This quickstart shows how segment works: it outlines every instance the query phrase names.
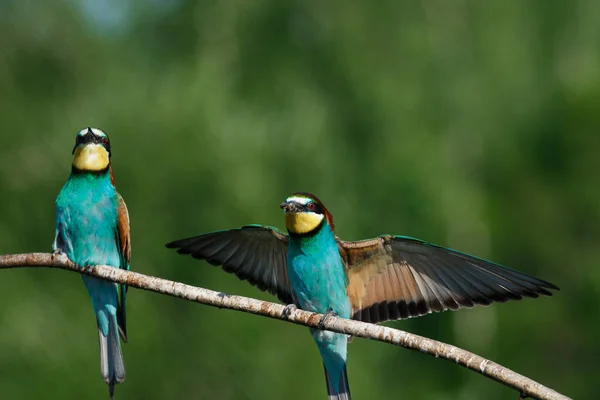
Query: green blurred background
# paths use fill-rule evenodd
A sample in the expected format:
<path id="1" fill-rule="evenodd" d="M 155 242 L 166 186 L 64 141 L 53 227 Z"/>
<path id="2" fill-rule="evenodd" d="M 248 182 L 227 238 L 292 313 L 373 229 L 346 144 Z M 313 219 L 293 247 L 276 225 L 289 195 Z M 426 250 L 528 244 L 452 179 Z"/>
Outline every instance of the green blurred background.
<path id="1" fill-rule="evenodd" d="M 294 191 L 312 191 L 321 198 L 336 217 L 338 235 L 349 241 L 389 233 L 411 235 L 496 261 L 558 284 L 562 289 L 553 297 L 446 313 L 388 324 L 471 350 L 577 399 L 599 398 L 598 300 L 600 293 L 600 187 L 596 179 L 600 164 L 600 24 L 600 3 L 592 1 L 426 1 L 418 2 L 220 1 L 0 1 L 0 177 L 0 253 L 50 251 L 54 232 L 54 198 L 70 173 L 71 151 L 77 131 L 89 125 L 105 130 L 111 136 L 116 184 L 128 204 L 132 227 L 132 270 L 230 293 L 275 300 L 224 271 L 163 248 L 168 240 L 255 222 L 284 227 L 279 203 Z M 212 308 L 131 288 L 128 311 L 129 343 L 124 346 L 128 380 L 117 388 L 117 399 L 325 399 L 325 383 L 318 351 L 305 328 L 247 314 Z M 89 299 L 78 275 L 58 270 L 18 269 L 0 271 L 0 386 L 2 399 L 106 399 L 108 390 L 100 378 L 97 336 Z M 354 399 L 517 399 L 515 391 L 446 361 L 359 338 L 349 346 L 349 376 Z"/>

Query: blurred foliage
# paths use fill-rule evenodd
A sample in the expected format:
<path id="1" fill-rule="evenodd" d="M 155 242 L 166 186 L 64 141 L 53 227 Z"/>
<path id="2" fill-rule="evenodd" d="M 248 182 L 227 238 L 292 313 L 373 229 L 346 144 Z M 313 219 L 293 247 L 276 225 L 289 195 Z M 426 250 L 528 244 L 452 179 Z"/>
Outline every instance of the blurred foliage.
<path id="1" fill-rule="evenodd" d="M 164 249 L 167 240 L 256 222 L 284 227 L 278 204 L 293 191 L 311 191 L 319 195 L 336 217 L 338 236 L 354 240 L 389 233 L 411 235 L 497 261 L 560 285 L 556 296 L 395 322 L 389 325 L 461 346 L 498 362 L 574 398 L 598 398 L 598 307 L 600 292 L 600 185 L 596 184 L 600 163 L 600 61 L 599 2 L 590 1 L 423 2 L 211 1 L 77 1 L 30 2 L 0 1 L 0 187 L 3 193 L 0 214 L 0 253 L 50 251 L 54 230 L 54 198 L 69 174 L 72 144 L 77 131 L 91 124 L 111 135 L 116 182 L 130 209 L 134 270 L 226 292 L 274 300 L 269 296 L 214 267 Z M 277 399 L 325 399 L 325 382 L 317 349 L 305 328 L 235 312 L 219 310 L 138 290 L 130 290 L 128 311 L 129 341 L 124 347 L 128 378 L 117 390 L 117 399 Z M 78 275 L 54 270 L 15 269 L 0 272 L 0 384 L 3 399 L 105 399 L 108 391 L 100 378 L 97 337 L 89 299 Z M 354 398 L 481 399 L 517 398 L 513 391 L 457 366 L 402 349 L 358 339 L 349 346 L 349 375 Z"/>

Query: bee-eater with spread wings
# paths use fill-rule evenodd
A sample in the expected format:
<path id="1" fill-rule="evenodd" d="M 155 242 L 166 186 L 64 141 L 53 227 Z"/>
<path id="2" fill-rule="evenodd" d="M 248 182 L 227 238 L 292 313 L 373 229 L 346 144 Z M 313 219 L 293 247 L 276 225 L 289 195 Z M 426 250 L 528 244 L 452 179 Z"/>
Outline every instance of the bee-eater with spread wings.
<path id="1" fill-rule="evenodd" d="M 217 265 L 256 286 L 277 295 L 281 301 L 308 311 L 327 314 L 335 313 L 339 316 L 372 323 L 414 317 L 442 311 L 506 301 L 552 294 L 548 289 L 559 289 L 552 284 L 517 271 L 453 250 L 408 237 L 389 235 L 357 242 L 343 241 L 335 236 L 333 218 L 320 200 L 310 193 L 295 193 L 282 203 L 288 235 L 272 227 L 253 225 L 210 233 L 169 243 L 167 247 Z M 349 400 L 350 394 L 346 370 L 347 342 L 346 335 L 311 328 L 311 334 L 319 349 L 324 365 L 329 400 Z"/>

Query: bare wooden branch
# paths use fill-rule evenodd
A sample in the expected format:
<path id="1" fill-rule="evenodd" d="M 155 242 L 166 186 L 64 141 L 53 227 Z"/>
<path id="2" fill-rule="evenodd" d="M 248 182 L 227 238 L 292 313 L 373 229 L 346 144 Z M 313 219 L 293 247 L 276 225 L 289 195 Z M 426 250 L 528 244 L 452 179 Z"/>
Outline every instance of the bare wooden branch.
<path id="1" fill-rule="evenodd" d="M 283 320 L 308 327 L 319 328 L 350 335 L 379 341 L 414 350 L 451 361 L 503 384 L 517 390 L 522 398 L 528 397 L 551 400 L 566 400 L 570 398 L 500 365 L 466 350 L 421 336 L 383 326 L 335 317 L 329 317 L 322 321 L 323 315 L 297 309 L 287 313 L 282 305 L 240 296 L 230 295 L 159 278 L 106 266 L 98 266 L 82 268 L 76 266 L 64 255 L 55 255 L 44 253 L 30 253 L 0 256 L 0 269 L 22 267 L 41 267 L 58 268 L 73 271 L 138 288 L 187 300 L 220 308 L 226 308 Z"/>

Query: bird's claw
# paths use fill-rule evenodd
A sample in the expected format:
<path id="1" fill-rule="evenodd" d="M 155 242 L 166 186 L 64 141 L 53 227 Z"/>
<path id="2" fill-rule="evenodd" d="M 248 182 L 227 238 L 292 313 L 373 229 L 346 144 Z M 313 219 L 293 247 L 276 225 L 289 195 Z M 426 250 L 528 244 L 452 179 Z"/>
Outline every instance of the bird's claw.
<path id="1" fill-rule="evenodd" d="M 324 330 L 324 325 L 327 319 L 331 317 L 337 317 L 338 315 L 337 313 L 332 310 L 328 310 L 321 318 L 318 324 L 318 329 Z"/>
<path id="2" fill-rule="evenodd" d="M 286 318 L 289 318 L 292 313 L 296 310 L 297 310 L 297 306 L 294 304 L 289 304 L 285 306 L 283 312 L 282 311 L 282 316 Z"/>
<path id="3" fill-rule="evenodd" d="M 59 256 L 61 256 L 65 254 L 62 249 L 58 248 L 54 250 L 51 255 L 52 260 L 54 261 L 55 258 Z"/>

